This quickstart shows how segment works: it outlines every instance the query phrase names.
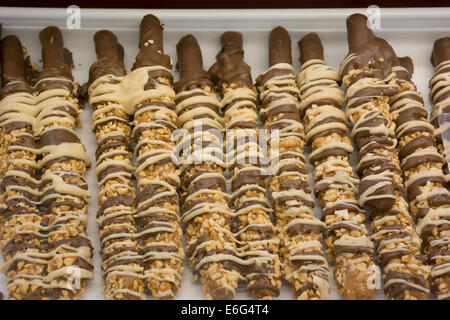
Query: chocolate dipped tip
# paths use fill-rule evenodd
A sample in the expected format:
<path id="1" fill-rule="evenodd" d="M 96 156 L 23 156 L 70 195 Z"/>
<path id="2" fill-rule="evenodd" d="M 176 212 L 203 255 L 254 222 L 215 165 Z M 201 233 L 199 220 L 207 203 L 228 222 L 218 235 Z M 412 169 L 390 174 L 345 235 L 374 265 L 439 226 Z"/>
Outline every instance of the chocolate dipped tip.
<path id="1" fill-rule="evenodd" d="M 181 74 L 180 76 L 182 77 L 186 75 L 186 71 L 193 70 L 202 70 L 203 66 L 202 56 L 200 48 L 197 39 L 192 35 L 190 34 L 183 37 L 179 41 L 176 46 L 178 58 L 177 69 L 180 70 Z"/>
<path id="2" fill-rule="evenodd" d="M 441 63 L 445 61 L 450 60 L 450 37 L 444 37 L 439 39 L 434 42 L 432 54 L 430 60 L 433 66 L 435 67 L 439 65 Z"/>
<path id="3" fill-rule="evenodd" d="M 118 42 L 117 37 L 111 32 L 107 30 L 99 30 L 94 36 L 95 47 L 98 60 L 91 65 L 89 72 L 89 82 L 85 85 L 89 85 L 98 78 L 105 75 L 110 74 L 117 76 L 123 76 L 127 73 L 123 63 L 124 53 L 124 49 Z"/>
<path id="4" fill-rule="evenodd" d="M 140 34 L 139 45 L 140 51 L 136 57 L 136 60 L 132 70 L 142 67 L 149 66 L 162 66 L 168 69 L 172 68 L 171 58 L 163 53 L 163 34 L 164 24 L 155 16 L 150 14 L 145 16 L 140 23 Z"/>
<path id="5" fill-rule="evenodd" d="M 147 14 L 149 15 L 144 16 L 140 24 L 140 36 L 139 47 L 141 48 L 145 42 L 152 40 L 155 42 L 153 44 L 157 50 L 163 51 L 163 32 L 164 26 L 162 22 L 155 16 L 151 14 Z"/>
<path id="6" fill-rule="evenodd" d="M 177 68 L 180 72 L 180 79 L 174 86 L 176 92 L 195 89 L 205 86 L 214 87 L 207 73 L 203 68 L 202 56 L 200 47 L 197 40 L 194 36 L 189 34 L 181 38 L 176 47 L 178 57 Z"/>
<path id="7" fill-rule="evenodd" d="M 42 52 L 43 68 L 39 75 L 39 79 L 50 77 L 59 77 L 66 78 L 73 81 L 71 70 L 73 66 L 72 54 L 68 49 L 64 48 L 64 44 L 62 35 L 60 29 L 54 26 L 49 26 L 42 30 L 39 35 L 42 46 Z"/>
<path id="8" fill-rule="evenodd" d="M 208 72 L 212 80 L 217 88 L 221 88 L 223 84 L 228 84 L 226 85 L 235 84 L 245 87 L 251 87 L 252 83 L 250 67 L 244 62 L 243 38 L 241 33 L 229 31 L 221 34 L 221 40 L 222 48 L 216 57 L 217 60 L 215 64 L 211 66 Z"/>
<path id="9" fill-rule="evenodd" d="M 343 74 L 348 74 L 349 71 L 355 69 L 369 68 L 376 78 L 384 79 L 390 75 L 393 71 L 393 67 L 398 66 L 403 66 L 406 70 L 395 69 L 395 73 L 397 78 L 409 81 L 413 70 L 412 60 L 408 57 L 399 58 L 388 42 L 382 38 L 376 37 L 373 32 L 369 27 L 367 23 L 367 17 L 360 14 L 355 14 L 347 17 L 347 24 L 349 52 L 347 56 L 352 55 L 351 61 L 344 65 Z"/>
<path id="10" fill-rule="evenodd" d="M 303 64 L 310 60 L 317 59 L 322 60 L 324 59 L 323 48 L 321 41 L 317 33 L 310 33 L 302 37 L 298 44 L 300 51 L 300 60 L 302 64 Z"/>
<path id="11" fill-rule="evenodd" d="M 228 46 L 236 46 L 240 48 L 242 48 L 243 44 L 243 38 L 242 33 L 238 32 L 231 31 L 227 31 L 221 35 L 221 42 L 222 48 L 224 48 Z"/>
<path id="12" fill-rule="evenodd" d="M 26 79 L 26 69 L 24 57 L 24 53 L 22 45 L 20 41 L 17 36 L 11 35 L 7 36 L 1 40 L 2 72 L 2 78 L 3 88 L 4 92 L 9 83 L 15 82 L 20 82 L 22 86 L 28 87 Z"/>
<path id="13" fill-rule="evenodd" d="M 358 50 L 363 47 L 366 43 L 371 41 L 374 39 L 374 35 L 372 31 L 368 26 L 367 21 L 368 20 L 366 16 L 361 14 L 354 14 L 347 17 L 346 21 L 347 27 L 347 34 L 349 47 L 350 51 L 354 51 Z"/>
<path id="14" fill-rule="evenodd" d="M 124 50 L 122 46 L 118 42 L 117 38 L 111 31 L 107 30 L 101 30 L 96 32 L 94 36 L 94 40 L 97 57 L 99 60 L 106 57 L 118 59 L 119 61 L 123 61 L 124 54 Z"/>
<path id="15" fill-rule="evenodd" d="M 269 65 L 272 66 L 279 63 L 285 63 L 292 64 L 291 47 L 291 39 L 289 34 L 287 30 L 280 26 L 276 26 L 271 32 L 269 38 Z"/>

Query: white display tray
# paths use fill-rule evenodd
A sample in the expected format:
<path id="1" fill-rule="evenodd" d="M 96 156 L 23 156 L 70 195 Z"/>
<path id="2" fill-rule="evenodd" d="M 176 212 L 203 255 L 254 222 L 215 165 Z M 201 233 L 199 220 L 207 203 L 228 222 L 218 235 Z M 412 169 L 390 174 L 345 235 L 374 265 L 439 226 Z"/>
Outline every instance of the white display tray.
<path id="1" fill-rule="evenodd" d="M 75 79 L 81 84 L 87 81 L 89 67 L 96 59 L 93 37 L 94 33 L 102 28 L 114 32 L 125 49 L 125 65 L 129 71 L 138 51 L 139 23 L 145 14 L 151 13 L 159 17 L 166 27 L 164 33 L 164 51 L 176 62 L 176 44 L 182 36 L 191 33 L 197 37 L 202 50 L 204 66 L 207 70 L 215 61 L 215 57 L 220 48 L 220 36 L 223 31 L 233 30 L 242 32 L 244 39 L 245 61 L 251 66 L 253 79 L 268 68 L 268 39 L 270 30 L 276 26 L 281 25 L 289 31 L 292 39 L 292 54 L 296 73 L 299 69 L 297 40 L 309 32 L 317 32 L 321 38 L 324 46 L 326 62 L 336 70 L 347 52 L 346 27 L 346 17 L 353 13 L 367 13 L 366 9 L 347 9 L 219 10 L 163 10 L 81 9 L 81 29 L 67 29 L 66 20 L 70 14 L 64 9 L 32 8 L 0 8 L 0 21 L 3 25 L 3 37 L 10 34 L 18 36 L 34 62 L 41 64 L 41 48 L 38 35 L 41 29 L 50 25 L 54 25 L 62 29 L 65 45 L 72 52 L 75 65 L 73 72 Z M 381 29 L 375 33 L 383 37 L 392 45 L 399 56 L 410 55 L 414 62 L 415 70 L 413 79 L 424 96 L 426 106 L 430 108 L 428 82 L 433 73 L 433 68 L 429 60 L 434 40 L 444 36 L 450 36 L 450 8 L 410 8 L 406 9 L 381 9 L 380 22 Z M 94 167 L 87 172 L 87 179 L 91 196 L 89 200 L 89 220 L 88 233 L 92 240 L 94 251 L 93 263 L 95 268 L 95 280 L 89 281 L 82 299 L 104 299 L 99 251 L 99 235 L 95 218 L 97 210 L 97 184 Z M 78 131 L 91 159 L 95 165 L 96 138 L 91 130 L 92 110 L 87 104 L 81 118 L 84 127 Z M 191 282 L 192 272 L 186 265 L 181 289 L 176 299 L 204 299 L 201 284 Z M 278 299 L 293 299 L 289 283 L 284 282 Z M 330 299 L 342 299 L 337 293 L 335 280 L 330 276 L 331 288 Z M 251 299 L 242 287 L 236 294 L 236 299 Z M 0 291 L 7 297 L 4 275 L 0 275 Z M 384 299 L 383 292 L 380 288 L 377 292 L 377 299 Z M 320 206 L 316 204 L 315 213 L 320 217 Z M 179 74 L 174 72 L 176 80 Z"/>

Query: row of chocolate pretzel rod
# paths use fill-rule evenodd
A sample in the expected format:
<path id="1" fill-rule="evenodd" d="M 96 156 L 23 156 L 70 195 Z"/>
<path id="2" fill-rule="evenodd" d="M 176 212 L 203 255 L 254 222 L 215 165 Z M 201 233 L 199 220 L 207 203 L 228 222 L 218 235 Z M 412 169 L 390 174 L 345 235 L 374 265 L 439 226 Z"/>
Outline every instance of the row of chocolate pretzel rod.
<path id="1" fill-rule="evenodd" d="M 173 298 L 181 283 L 183 253 L 178 211 L 178 199 L 187 237 L 186 255 L 190 264 L 203 283 L 205 296 L 209 298 L 233 298 L 239 279 L 247 280 L 247 290 L 258 298 L 277 296 L 280 286 L 280 272 L 291 283 L 296 299 L 328 298 L 328 267 L 319 238 L 323 233 L 329 260 L 336 262 L 334 275 L 345 298 L 369 299 L 374 297 L 374 289 L 368 282 L 373 275 L 374 253 L 383 271 L 385 294 L 392 299 L 423 299 L 428 291 L 428 275 L 430 268 L 420 254 L 420 239 L 416 233 L 405 197 L 409 195 L 412 211 L 418 218 L 419 235 L 425 240 L 425 251 L 433 267 L 430 277 L 433 291 L 440 298 L 448 298 L 448 226 L 449 196 L 442 170 L 443 159 L 433 145 L 432 128 L 426 121 L 426 110 L 409 78 L 411 71 L 408 59 L 398 59 L 385 41 L 375 37 L 365 24 L 365 16 L 355 15 L 348 20 L 350 53 L 342 64 L 341 75 L 347 90 L 347 117 L 354 124 L 352 135 L 359 153 L 358 173 L 361 178 L 358 196 L 356 186 L 359 182 L 348 163 L 348 154 L 353 150 L 347 134 L 346 116 L 341 110 L 345 97 L 338 84 L 339 76 L 325 64 L 320 40 L 313 33 L 299 41 L 302 57 L 302 70 L 297 79 L 297 89 L 291 60 L 289 35 L 282 27 L 271 31 L 269 68 L 257 81 L 257 88 L 253 87 L 248 66 L 243 62 L 242 37 L 236 33 L 224 33 L 217 63 L 206 73 L 202 68 L 200 48 L 192 36 L 183 38 L 178 45 L 179 65 L 182 76 L 173 93 L 170 59 L 162 53 L 162 26 L 154 16 L 146 16 L 141 25 L 140 52 L 132 72 L 127 75 L 123 65 L 123 50 L 113 35 L 104 31 L 97 33 L 95 41 L 99 59 L 91 70 L 90 100 L 95 109 L 95 129 L 99 143 L 97 154 L 97 174 L 100 186 L 99 215 L 106 297 L 113 299 L 144 298 L 144 283 L 155 298 Z M 220 153 L 223 128 L 235 129 L 224 145 L 235 146 L 238 139 L 244 137 L 245 143 L 231 150 L 235 162 L 228 166 L 219 158 L 199 164 L 186 161 L 177 170 L 169 154 L 174 142 L 170 137 L 177 127 L 188 129 L 189 135 L 181 142 L 190 146 L 190 154 L 202 151 L 202 146 L 212 144 Z M 279 151 L 267 186 L 277 221 L 276 228 L 270 222 L 270 205 L 265 197 L 266 183 L 257 143 L 259 136 L 257 106 L 265 129 L 280 131 L 279 138 L 269 140 L 269 147 Z M 315 194 L 319 198 L 323 213 L 323 222 L 314 217 L 303 148 L 304 143 L 311 143 L 313 152 L 309 160 L 314 166 Z M 138 188 L 137 197 L 132 177 L 130 138 L 136 141 Z M 363 206 L 371 208 L 370 237 L 365 227 Z M 125 77 L 137 89 L 126 93 L 119 86 Z M 231 193 L 226 192 L 228 182 L 222 174 L 227 167 L 231 170 Z M 440 95 L 439 113 L 445 112 L 445 96 Z M 397 157 L 396 137 L 400 144 L 401 164 Z M 222 95 L 222 102 L 217 100 L 213 82 Z M 236 162 L 240 157 L 249 160 L 256 158 L 256 163 Z M 200 123 L 200 141 L 195 128 Z M 179 186 L 181 191 L 179 200 L 176 190 Z M 278 261 L 278 240 L 281 262 Z M 402 172 L 407 180 L 403 186 Z M 133 132 L 131 118 L 134 114 Z"/>
<path id="2" fill-rule="evenodd" d="M 264 298 L 278 295 L 281 284 L 279 279 L 280 267 L 278 256 L 278 242 L 269 215 L 271 208 L 265 196 L 266 184 L 262 166 L 262 155 L 258 141 L 258 117 L 256 111 L 256 94 L 252 87 L 249 67 L 243 60 L 242 37 L 239 33 L 228 32 L 221 35 L 222 49 L 217 58 L 217 63 L 212 66 L 209 73 L 222 84 L 218 87 L 223 98 L 221 103 L 216 100 L 209 107 L 215 108 L 215 121 L 218 126 L 212 127 L 202 119 L 201 128 L 202 135 L 217 134 L 219 139 L 212 142 L 219 148 L 218 157 L 222 148 L 220 141 L 225 138 L 226 157 L 218 158 L 214 164 L 222 166 L 220 177 L 196 167 L 189 160 L 186 164 L 196 177 L 191 187 L 199 194 L 209 194 L 208 189 L 220 188 L 221 194 L 220 201 L 227 205 L 224 217 L 222 209 L 213 207 L 199 208 L 194 214 L 191 209 L 182 216 L 188 222 L 187 229 L 194 223 L 203 224 L 203 239 L 192 243 L 192 251 L 196 252 L 196 263 L 192 265 L 195 273 L 206 274 L 211 278 L 216 277 L 215 283 L 204 287 L 207 298 L 233 298 L 239 279 L 246 280 L 247 291 L 257 298 Z M 194 111 L 192 133 L 196 134 L 196 122 L 202 118 L 208 119 L 208 105 L 191 94 L 189 90 L 196 90 L 207 82 L 206 89 L 215 99 L 215 94 L 210 76 L 202 69 L 200 48 L 194 37 L 188 36 L 181 40 L 178 47 L 181 75 L 176 87 L 179 94 L 192 96 L 194 99 L 186 99 L 185 109 Z M 229 168 L 231 176 L 230 183 L 231 194 L 227 194 L 226 181 L 222 173 L 224 168 Z M 214 243 L 218 240 L 213 232 L 217 227 L 224 232 L 223 238 L 229 243 Z M 224 108 L 224 119 L 218 115 L 218 107 Z M 220 123 L 227 129 L 227 137 L 223 136 Z M 226 226 L 213 226 L 218 222 L 226 222 Z M 203 139 L 199 144 L 199 151 L 202 152 Z M 232 75 L 228 70 L 236 70 Z M 207 160 L 202 166 L 208 166 Z M 226 164 L 226 158 L 231 160 Z"/>
<path id="3" fill-rule="evenodd" d="M 90 163 L 83 146 L 74 130 L 79 124 L 78 116 L 81 111 L 78 101 L 78 86 L 72 76 L 70 69 L 72 62 L 70 53 L 65 49 L 60 29 L 49 26 L 41 31 L 43 69 L 39 72 L 26 63 L 22 46 L 18 38 L 14 36 L 7 36 L 1 41 L 3 87 L 1 93 L 0 111 L 1 171 L 1 248 L 4 262 L 0 269 L 7 275 L 7 285 L 10 299 L 59 299 L 76 298 L 84 293 L 86 279 L 93 279 L 92 246 L 86 232 L 87 222 L 87 199 L 89 195 L 84 175 Z"/>
<path id="4" fill-rule="evenodd" d="M 376 100 L 372 91 L 368 98 L 354 90 L 346 101 L 359 112 L 348 112 L 350 120 L 355 122 L 352 135 L 360 152 L 358 170 L 362 179 L 359 203 L 355 185 L 359 183 L 348 164 L 348 154 L 353 150 L 346 134 L 345 116 L 333 107 L 341 108 L 344 97 L 337 84 L 339 76 L 323 64 L 320 40 L 311 36 L 304 39 L 303 75 L 312 69 L 306 77 L 299 76 L 300 104 L 289 66 L 274 64 L 263 76 L 260 91 L 261 114 L 267 128 L 281 129 L 280 140 L 273 140 L 280 153 L 274 177 L 270 181 L 270 193 L 277 217 L 277 232 L 282 243 L 281 250 L 283 273 L 289 279 L 298 298 L 325 298 L 328 290 L 327 262 L 321 255 L 321 246 L 317 239 L 324 226 L 329 256 L 336 260 L 335 276 L 342 292 L 346 298 L 373 298 L 374 290 L 368 283 L 372 275 L 374 244 L 370 241 L 363 223 L 364 215 L 359 205 L 373 207 L 371 228 L 377 245 L 377 257 L 383 268 L 387 297 L 399 299 L 423 299 L 428 291 L 427 279 L 429 271 L 420 254 L 420 242 L 408 212 L 399 168 L 396 162 L 394 128 L 386 96 L 389 87 L 382 82 L 366 84 L 368 77 L 362 77 L 363 90 L 368 86 L 381 86 L 380 99 Z M 252 292 L 251 285 L 258 282 L 248 279 L 248 265 L 242 261 L 242 247 L 246 248 L 248 260 L 254 259 L 250 239 L 259 244 L 258 251 L 273 254 L 278 249 L 270 241 L 275 240 L 268 214 L 270 210 L 264 197 L 265 183 L 259 160 L 260 154 L 257 145 L 250 155 L 257 159 L 256 163 L 230 164 L 232 199 L 227 203 L 223 161 L 219 158 L 196 166 L 192 161 L 203 146 L 212 144 L 217 148 L 221 137 L 214 136 L 209 129 L 235 129 L 231 139 L 226 138 L 226 147 L 230 143 L 234 146 L 240 134 L 246 136 L 245 143 L 237 147 L 233 157 L 239 158 L 243 151 L 249 151 L 258 137 L 256 106 L 257 102 L 248 67 L 243 61 L 242 37 L 235 33 L 225 33 L 222 37 L 222 49 L 217 58 L 218 62 L 209 70 L 210 80 L 203 70 L 198 45 L 191 37 L 183 38 L 178 47 L 179 64 L 181 79 L 177 86 L 178 99 L 177 103 L 178 125 L 189 130 L 189 136 L 183 143 L 190 143 L 189 154 L 194 156 L 182 166 L 182 219 L 187 225 L 188 245 L 187 249 L 190 265 L 201 278 L 207 298 L 229 298 L 233 296 L 239 275 L 247 280 L 248 290 L 258 297 L 277 295 L 278 288 L 276 259 L 274 266 L 275 276 L 259 271 L 258 281 L 265 283 L 266 292 L 260 294 Z M 297 118 L 301 114 L 308 129 L 306 138 L 312 142 L 315 169 L 316 192 L 326 213 L 322 224 L 309 214 L 314 203 L 309 192 L 303 154 L 303 129 Z M 279 55 L 279 63 L 291 64 L 290 58 L 283 60 L 283 48 L 276 48 L 276 44 L 269 51 Z M 287 37 L 279 30 L 271 34 L 271 45 Z M 211 79 L 222 93 L 223 103 L 216 101 Z M 196 135 L 195 125 L 200 123 L 200 141 Z M 377 136 L 377 143 L 369 143 L 366 138 Z M 221 107 L 225 109 L 223 120 L 218 112 Z M 378 117 L 387 116 L 387 121 L 376 121 Z M 325 116 L 331 111 L 333 117 Z"/>
<path id="5" fill-rule="evenodd" d="M 171 157 L 174 142 L 171 138 L 176 125 L 175 94 L 172 88 L 172 78 L 170 58 L 162 53 L 162 25 L 156 17 L 149 15 L 143 19 L 140 29 L 140 50 L 132 71 L 127 76 L 123 63 L 123 50 L 112 33 L 103 30 L 94 35 L 98 59 L 90 68 L 89 102 L 94 108 L 94 127 L 98 140 L 96 172 L 100 187 L 98 220 L 100 228 L 105 289 L 105 296 L 110 299 L 145 299 L 144 285 L 154 298 L 165 299 L 173 298 L 181 284 L 184 254 L 182 246 L 182 232 L 180 226 L 178 190 L 180 180 Z M 125 76 L 132 91 L 121 93 L 119 87 Z M 135 141 L 136 167 L 131 166 L 131 140 Z M 133 173 L 138 181 L 135 188 Z M 134 128 L 129 117 L 133 117 Z"/>

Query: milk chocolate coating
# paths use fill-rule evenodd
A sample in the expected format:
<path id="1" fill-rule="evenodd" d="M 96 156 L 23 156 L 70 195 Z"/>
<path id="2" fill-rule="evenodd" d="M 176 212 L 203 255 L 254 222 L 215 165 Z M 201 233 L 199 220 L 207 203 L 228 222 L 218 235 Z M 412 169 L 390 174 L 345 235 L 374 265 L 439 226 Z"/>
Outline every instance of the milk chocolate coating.
<path id="1" fill-rule="evenodd" d="M 20 81 L 25 82 L 25 63 L 23 57 L 23 52 L 21 43 L 19 39 L 14 35 L 10 35 L 2 39 L 2 79 L 3 86 L 5 86 L 9 83 L 15 81 Z"/>
<path id="2" fill-rule="evenodd" d="M 407 56 L 403 57 L 398 57 L 400 65 L 407 69 L 409 76 L 412 76 L 414 72 L 414 65 L 411 57 Z"/>
<path id="3" fill-rule="evenodd" d="M 140 38 L 139 45 L 140 51 L 136 57 L 136 60 L 132 70 L 142 67 L 149 66 L 162 66 L 168 69 L 172 68 L 171 60 L 169 56 L 164 54 L 163 47 L 163 24 L 156 16 L 149 14 L 142 19 L 140 26 Z"/>
<path id="4" fill-rule="evenodd" d="M 143 46 L 144 42 L 151 39 L 155 41 L 154 46 L 155 44 L 155 49 L 163 51 L 163 35 L 162 33 L 163 29 L 163 25 L 161 21 L 154 15 L 149 14 L 144 16 L 141 22 L 140 27 L 140 40 L 139 45 L 140 49 Z"/>
<path id="5" fill-rule="evenodd" d="M 444 37 L 435 41 L 434 44 L 432 54 L 430 60 L 433 66 L 435 67 L 441 63 L 445 61 L 450 60 L 450 37 Z"/>
<path id="6" fill-rule="evenodd" d="M 398 58 L 393 49 L 384 39 L 377 37 L 373 34 L 372 30 L 368 28 L 367 21 L 367 17 L 361 14 L 353 14 L 347 18 L 347 31 L 349 50 L 348 55 L 353 54 L 357 56 L 344 67 L 344 74 L 348 74 L 349 70 L 370 67 L 378 78 L 385 79 L 388 75 L 392 73 L 392 67 L 401 65 L 407 69 L 410 74 L 404 76 L 408 78 L 412 75 L 412 60 L 408 57 Z"/>
<path id="7" fill-rule="evenodd" d="M 91 83 L 100 77 L 109 74 L 117 76 L 124 76 L 126 72 L 123 61 L 124 57 L 124 48 L 118 43 L 117 38 L 113 33 L 107 30 L 100 30 L 94 36 L 94 40 L 96 52 L 98 60 L 90 67 L 89 74 L 89 83 Z"/>
<path id="8" fill-rule="evenodd" d="M 233 83 L 243 87 L 252 87 L 252 82 L 250 68 L 251 67 L 244 62 L 244 52 L 242 47 L 243 43 L 242 34 L 237 32 L 229 32 L 222 33 L 221 40 L 222 48 L 216 57 L 217 61 L 208 71 L 212 80 L 218 88 L 221 88 L 223 83 L 229 85 Z"/>
<path id="9" fill-rule="evenodd" d="M 42 46 L 42 52 L 43 68 L 39 75 L 39 79 L 48 78 L 50 77 L 65 78 L 73 81 L 73 77 L 71 71 L 73 64 L 71 52 L 67 49 L 64 46 L 62 35 L 59 28 L 51 26 L 42 30 L 39 35 Z"/>
<path id="10" fill-rule="evenodd" d="M 118 43 L 117 38 L 113 33 L 107 30 L 99 30 L 94 36 L 94 40 L 97 57 L 99 59 L 110 58 L 114 58 L 121 62 L 121 66 L 123 67 L 124 50 L 122 46 Z"/>
<path id="11" fill-rule="evenodd" d="M 291 47 L 291 40 L 289 34 L 285 28 L 278 26 L 271 31 L 269 41 L 269 65 L 272 66 L 279 63 L 285 63 L 292 64 Z"/>
<path id="12" fill-rule="evenodd" d="M 213 87 L 213 84 L 209 77 L 208 73 L 203 68 L 203 62 L 200 48 L 196 38 L 192 35 L 187 35 L 180 39 L 177 45 L 177 50 L 178 60 L 177 67 L 180 72 L 180 81 L 177 82 L 174 87 L 176 92 L 182 92 L 180 91 L 190 90 L 204 86 L 208 86 Z"/>
<path id="13" fill-rule="evenodd" d="M 21 42 L 15 35 L 11 35 L 2 39 L 1 44 L 2 70 L 2 85 L 3 83 L 2 95 L 6 95 L 21 91 L 32 92 L 32 90 L 26 80 L 26 75 L 25 62 L 23 56 L 24 55 Z M 13 82 L 16 83 L 9 84 Z"/>
<path id="14" fill-rule="evenodd" d="M 395 203 L 395 198 L 379 198 L 381 199 L 368 200 L 365 204 L 378 211 L 384 211 L 390 209 Z M 395 195 L 395 188 L 394 184 L 389 184 L 377 189 L 370 194 L 373 196 L 382 196 Z M 362 179 L 360 183 L 359 190 L 360 197 L 368 188 L 372 187 L 378 183 L 382 181 L 390 182 L 388 179 L 368 180 Z"/>
<path id="15" fill-rule="evenodd" d="M 301 39 L 298 43 L 301 55 L 300 58 L 301 63 L 303 64 L 310 60 L 318 59 L 320 60 L 324 60 L 323 47 L 320 39 L 317 33 L 310 33 L 301 38 Z"/>

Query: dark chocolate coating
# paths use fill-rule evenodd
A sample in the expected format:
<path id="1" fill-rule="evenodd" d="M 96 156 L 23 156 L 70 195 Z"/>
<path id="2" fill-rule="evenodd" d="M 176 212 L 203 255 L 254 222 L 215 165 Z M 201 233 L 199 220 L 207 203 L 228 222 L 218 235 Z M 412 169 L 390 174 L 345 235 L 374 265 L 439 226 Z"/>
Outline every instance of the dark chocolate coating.
<path id="1" fill-rule="evenodd" d="M 298 43 L 301 55 L 300 58 L 301 63 L 303 64 L 310 60 L 317 59 L 324 60 L 323 47 L 321 41 L 319 37 L 316 33 L 310 33 L 301 38 L 301 39 Z"/>
<path id="2" fill-rule="evenodd" d="M 43 68 L 39 75 L 39 79 L 42 79 L 50 77 L 65 78 L 73 81 L 73 77 L 71 71 L 73 64 L 71 52 L 67 49 L 64 46 L 62 35 L 59 28 L 51 26 L 42 30 L 39 35 L 42 46 L 42 52 Z"/>
<path id="3" fill-rule="evenodd" d="M 209 77 L 208 73 L 203 68 L 202 54 L 196 38 L 192 35 L 187 35 L 180 39 L 177 45 L 177 50 L 178 60 L 177 67 L 180 72 L 180 79 L 174 86 L 176 92 L 179 92 L 196 88 L 200 88 L 203 86 L 208 86 L 213 87 L 213 84 Z"/>
<path id="4" fill-rule="evenodd" d="M 278 26 L 271 31 L 269 39 L 269 65 L 272 66 L 279 63 L 285 63 L 292 64 L 291 47 L 291 40 L 288 32 L 284 27 Z"/>
<path id="5" fill-rule="evenodd" d="M 450 37 L 444 37 L 435 41 L 434 44 L 432 54 L 430 60 L 433 66 L 435 67 L 441 63 L 445 61 L 450 60 Z"/>
<path id="6" fill-rule="evenodd" d="M 242 47 L 243 43 L 242 34 L 237 32 L 229 32 L 222 33 L 221 40 L 222 48 L 216 57 L 217 61 L 208 71 L 213 81 L 217 88 L 221 88 L 223 83 L 229 85 L 233 83 L 243 87 L 252 87 L 252 82 L 250 68 L 251 67 L 244 62 L 244 52 Z"/>
<path id="7" fill-rule="evenodd" d="M 97 32 L 94 36 L 95 47 L 98 60 L 90 67 L 89 74 L 89 82 L 91 83 L 100 77 L 108 74 L 112 74 L 116 76 L 124 76 L 126 72 L 123 61 L 124 55 L 124 48 L 118 43 L 117 38 L 113 33 L 107 30 L 102 30 Z"/>
<path id="8" fill-rule="evenodd" d="M 149 66 L 162 66 L 168 69 L 172 68 L 171 60 L 169 56 L 164 54 L 163 47 L 163 24 L 156 16 L 149 14 L 142 19 L 140 26 L 140 36 L 139 45 L 140 51 L 136 57 L 136 60 L 132 70 L 142 67 Z"/>

